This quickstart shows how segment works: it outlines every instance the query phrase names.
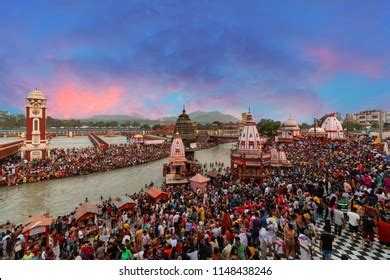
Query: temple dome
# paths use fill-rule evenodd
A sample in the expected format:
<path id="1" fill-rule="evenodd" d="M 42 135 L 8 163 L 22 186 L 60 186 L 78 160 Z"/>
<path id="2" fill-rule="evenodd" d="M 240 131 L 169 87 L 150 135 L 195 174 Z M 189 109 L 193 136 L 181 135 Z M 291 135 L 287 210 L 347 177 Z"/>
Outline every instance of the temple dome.
<path id="1" fill-rule="evenodd" d="M 290 116 L 289 118 L 282 123 L 282 127 L 284 128 L 288 128 L 299 129 L 299 125 L 298 125 L 297 121 Z"/>
<path id="2" fill-rule="evenodd" d="M 321 127 L 327 132 L 339 132 L 344 131 L 340 122 L 335 116 L 336 115 L 329 115 L 325 120 L 322 125 Z"/>
<path id="3" fill-rule="evenodd" d="M 175 130 L 179 133 L 181 138 L 185 144 L 186 147 L 190 147 L 190 144 L 196 142 L 196 133 L 194 124 L 191 120 L 189 116 L 186 112 L 185 107 L 183 107 L 183 109 L 182 114 L 180 114 L 176 122 Z"/>
<path id="4" fill-rule="evenodd" d="M 321 127 L 316 127 L 316 132 L 314 127 L 313 127 L 309 129 L 309 133 L 313 133 L 314 135 L 314 132 L 319 133 L 326 133 L 324 129 Z"/>
<path id="5" fill-rule="evenodd" d="M 31 91 L 31 93 L 30 91 L 27 97 L 29 99 L 45 99 L 45 98 L 42 92 L 37 89 L 34 90 Z"/>
<path id="6" fill-rule="evenodd" d="M 239 139 L 238 148 L 239 150 L 252 151 L 261 152 L 262 145 L 261 143 L 261 139 L 255 124 L 252 119 L 252 115 L 250 112 L 246 114 L 246 118 L 244 121 L 242 130 Z"/>

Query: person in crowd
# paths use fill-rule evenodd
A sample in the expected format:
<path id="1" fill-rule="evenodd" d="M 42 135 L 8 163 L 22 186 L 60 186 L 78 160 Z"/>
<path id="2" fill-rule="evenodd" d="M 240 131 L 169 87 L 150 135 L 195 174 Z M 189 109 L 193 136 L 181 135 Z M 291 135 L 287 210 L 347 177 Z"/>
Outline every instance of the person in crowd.
<path id="1" fill-rule="evenodd" d="M 342 228 L 343 229 L 345 225 L 344 212 L 341 211 L 341 207 L 338 205 L 336 209 L 335 209 L 333 213 L 334 219 L 334 234 L 337 236 L 341 236 L 342 232 Z"/>
<path id="2" fill-rule="evenodd" d="M 320 246 L 322 253 L 323 259 L 326 260 L 330 260 L 332 259 L 333 243 L 334 239 L 334 235 L 332 234 L 331 233 L 331 228 L 329 225 L 325 225 L 324 228 L 324 230 L 320 237 Z"/>
<path id="3" fill-rule="evenodd" d="M 298 253 L 300 259 L 331 259 L 336 257 L 333 244 L 335 237 L 331 232 L 350 240 L 358 238 L 359 228 L 361 224 L 365 250 L 374 250 L 376 227 L 381 248 L 389 246 L 389 195 L 387 185 L 389 172 L 383 156 L 378 156 L 370 147 L 372 141 L 368 138 L 361 138 L 336 143 L 324 140 L 304 140 L 286 147 L 286 153 L 291 163 L 290 167 L 274 167 L 268 177 L 261 181 L 249 182 L 237 180 L 229 168 L 218 162 L 204 163 L 200 172 L 206 173 L 206 168 L 214 171 L 219 175 L 207 185 L 204 193 L 194 190 L 188 185 L 164 185 L 160 188 L 167 193 L 167 199 L 152 201 L 144 190 L 128 195 L 136 204 L 134 209 L 123 211 L 117 209 L 111 198 L 100 198 L 96 219 L 81 221 L 76 220 L 75 211 L 55 218 L 45 240 L 23 240 L 23 225 L 18 226 L 8 223 L 0 228 L 0 256 L 4 259 L 68 259 L 151 260 L 174 259 L 179 260 L 295 259 Z M 116 146 L 106 151 L 84 150 L 55 150 L 51 162 L 22 163 L 10 162 L 2 164 L 0 178 L 7 185 L 11 177 L 20 183 L 20 178 L 43 180 L 58 176 L 73 176 L 138 164 L 166 156 L 170 147 L 143 147 L 140 154 L 127 146 Z M 345 235 L 341 229 L 347 221 L 352 234 Z M 315 250 L 319 240 L 321 256 Z"/>
<path id="4" fill-rule="evenodd" d="M 352 236 L 355 240 L 357 240 L 360 221 L 360 215 L 356 212 L 356 208 L 354 207 L 352 207 L 351 211 L 348 212 L 347 215 L 349 219 L 349 231 L 351 232 Z"/>

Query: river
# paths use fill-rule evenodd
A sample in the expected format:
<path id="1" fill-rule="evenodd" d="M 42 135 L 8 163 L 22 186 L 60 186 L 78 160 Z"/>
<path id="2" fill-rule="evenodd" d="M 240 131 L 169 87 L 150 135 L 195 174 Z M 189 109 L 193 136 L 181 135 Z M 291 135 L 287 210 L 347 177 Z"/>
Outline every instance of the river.
<path id="1" fill-rule="evenodd" d="M 0 188 L 0 225 L 8 220 L 14 223 L 23 223 L 31 215 L 49 213 L 56 217 L 56 216 L 70 213 L 75 207 L 87 197 L 90 202 L 99 203 L 102 195 L 105 199 L 110 196 L 114 198 L 121 195 L 137 192 L 152 180 L 157 185 L 162 184 L 162 166 L 167 160 L 167 158 L 160 160 L 142 165 L 115 170 L 103 173 L 96 173 L 88 175 L 34 183 L 13 187 L 4 187 Z M 202 163 L 217 162 L 223 162 L 226 166 L 230 166 L 230 149 L 233 144 L 225 144 L 206 150 L 197 151 L 194 156 Z"/>

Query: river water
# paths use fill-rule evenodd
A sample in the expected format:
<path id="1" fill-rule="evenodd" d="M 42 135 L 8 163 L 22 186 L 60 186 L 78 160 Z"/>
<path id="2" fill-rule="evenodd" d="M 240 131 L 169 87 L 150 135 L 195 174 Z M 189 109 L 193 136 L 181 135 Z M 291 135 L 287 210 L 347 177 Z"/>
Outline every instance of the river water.
<path id="1" fill-rule="evenodd" d="M 49 213 L 55 216 L 66 214 L 70 212 L 81 202 L 83 202 L 87 196 L 90 202 L 99 203 L 102 195 L 105 199 L 110 196 L 114 198 L 121 195 L 137 192 L 152 180 L 157 185 L 162 184 L 162 166 L 167 160 L 167 158 L 160 160 L 142 165 L 110 171 L 108 172 L 41 182 L 12 187 L 6 187 L 0 188 L 0 225 L 8 220 L 14 223 L 23 223 L 31 215 Z M 195 153 L 195 157 L 202 163 L 219 162 L 223 162 L 226 166 L 230 166 L 230 152 L 231 144 L 224 144 L 211 149 L 198 151 Z"/>

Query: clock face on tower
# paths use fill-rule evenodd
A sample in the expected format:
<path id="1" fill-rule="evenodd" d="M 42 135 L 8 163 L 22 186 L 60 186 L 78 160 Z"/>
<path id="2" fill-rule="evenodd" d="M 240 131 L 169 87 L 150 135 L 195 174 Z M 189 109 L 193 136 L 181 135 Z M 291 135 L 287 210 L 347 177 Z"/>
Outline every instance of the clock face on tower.
<path id="1" fill-rule="evenodd" d="M 34 116 L 39 115 L 40 111 L 37 109 L 33 109 L 33 112 L 32 110 L 33 115 L 36 115 Z"/>

